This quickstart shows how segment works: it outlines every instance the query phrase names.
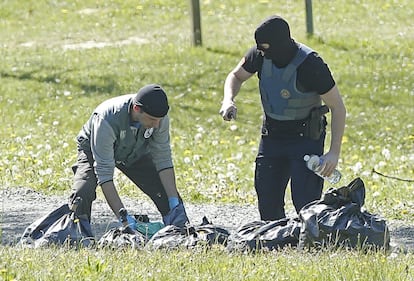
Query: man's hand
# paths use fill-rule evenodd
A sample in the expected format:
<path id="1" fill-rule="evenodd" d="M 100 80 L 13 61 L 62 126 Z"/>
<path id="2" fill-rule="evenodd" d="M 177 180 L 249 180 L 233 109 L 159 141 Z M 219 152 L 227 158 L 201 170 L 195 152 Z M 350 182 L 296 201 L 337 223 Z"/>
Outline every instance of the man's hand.
<path id="1" fill-rule="evenodd" d="M 129 227 L 134 230 L 138 229 L 137 228 L 137 223 L 136 219 L 132 216 L 128 214 L 125 208 L 121 208 L 119 211 L 120 218 L 119 219 L 120 223 L 122 223 L 124 227 Z"/>
<path id="2" fill-rule="evenodd" d="M 322 156 L 321 155 L 321 159 L 323 162 L 322 167 L 324 168 L 319 172 L 324 176 L 330 176 L 336 167 L 338 163 L 339 155 L 331 152 L 329 152 Z"/>
<path id="3" fill-rule="evenodd" d="M 135 230 L 136 230 L 137 223 L 136 219 L 132 216 L 131 215 L 127 215 L 127 225 L 131 228 Z"/>
<path id="4" fill-rule="evenodd" d="M 219 113 L 223 118 L 225 121 L 229 121 L 233 119 L 236 119 L 237 112 L 237 108 L 234 102 L 232 101 L 223 100 L 221 108 L 219 112 Z"/>
<path id="5" fill-rule="evenodd" d="M 171 209 L 169 213 L 163 217 L 163 221 L 165 225 L 174 225 L 180 227 L 184 227 L 187 222 L 189 221 L 184 207 L 183 203 L 179 203 L 177 206 L 172 209 Z"/>

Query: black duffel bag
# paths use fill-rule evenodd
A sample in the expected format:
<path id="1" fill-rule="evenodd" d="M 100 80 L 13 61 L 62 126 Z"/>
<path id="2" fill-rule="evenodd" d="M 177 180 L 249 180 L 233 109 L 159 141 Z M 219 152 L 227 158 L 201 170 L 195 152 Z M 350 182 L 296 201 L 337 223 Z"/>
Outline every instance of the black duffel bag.
<path id="1" fill-rule="evenodd" d="M 230 232 L 221 226 L 215 225 L 209 221 L 206 217 L 203 217 L 201 225 L 187 225 L 183 227 L 179 227 L 172 225 L 168 225 L 163 228 L 154 234 L 148 242 L 146 248 L 150 250 L 159 249 L 193 248 L 199 246 L 226 245 Z"/>
<path id="2" fill-rule="evenodd" d="M 237 229 L 229 238 L 227 249 L 230 251 L 246 251 L 269 250 L 279 250 L 286 247 L 296 247 L 299 241 L 300 225 L 300 221 L 296 218 L 283 218 L 283 219 L 272 221 L 254 221 L 246 224 Z"/>
<path id="3" fill-rule="evenodd" d="M 367 249 L 389 249 L 390 237 L 386 221 L 377 215 L 368 212 L 362 209 L 365 199 L 365 187 L 363 182 L 360 178 L 356 178 L 346 186 L 335 189 L 331 188 L 324 193 L 321 199 L 310 203 L 302 208 L 299 213 L 302 224 L 299 240 L 299 249 L 311 248 L 336 247 Z"/>
<path id="4" fill-rule="evenodd" d="M 146 241 L 146 237 L 141 233 L 137 231 L 133 231 L 129 226 L 122 226 L 120 227 L 116 227 L 109 230 L 101 237 L 97 243 L 97 248 L 107 248 L 115 250 L 118 249 L 132 248 L 133 249 L 143 249 L 145 245 Z"/>
<path id="5" fill-rule="evenodd" d="M 36 248 L 53 245 L 66 245 L 80 247 L 78 246 L 88 247 L 93 245 L 95 240 L 89 220 L 86 218 L 75 215 L 76 208 L 82 198 L 76 198 L 71 205 L 65 204 L 45 215 L 34 222 L 25 229 L 18 244 L 23 247 L 32 247 Z"/>

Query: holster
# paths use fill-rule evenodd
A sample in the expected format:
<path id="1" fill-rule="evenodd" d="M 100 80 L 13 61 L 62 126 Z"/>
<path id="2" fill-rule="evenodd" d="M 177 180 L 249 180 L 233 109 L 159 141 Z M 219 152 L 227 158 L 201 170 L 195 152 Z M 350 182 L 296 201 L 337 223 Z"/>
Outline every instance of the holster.
<path id="1" fill-rule="evenodd" d="M 326 118 L 324 115 L 329 112 L 329 108 L 325 105 L 322 106 L 317 108 L 312 109 L 309 116 L 308 120 L 308 124 L 307 128 L 308 128 L 307 136 L 312 139 L 316 140 L 320 138 L 321 134 L 323 133 L 326 127 L 327 123 Z"/>

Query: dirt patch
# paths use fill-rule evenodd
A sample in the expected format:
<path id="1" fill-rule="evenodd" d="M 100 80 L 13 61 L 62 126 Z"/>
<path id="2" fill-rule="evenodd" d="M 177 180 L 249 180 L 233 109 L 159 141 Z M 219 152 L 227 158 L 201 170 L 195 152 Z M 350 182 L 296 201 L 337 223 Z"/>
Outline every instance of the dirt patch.
<path id="1" fill-rule="evenodd" d="M 12 245 L 18 242 L 26 227 L 37 219 L 62 205 L 68 201 L 66 196 L 48 196 L 27 188 L 2 189 L 1 194 L 2 201 L 0 223 L 1 239 L 3 245 Z M 203 216 L 206 216 L 212 223 L 226 227 L 229 230 L 234 230 L 239 226 L 247 222 L 260 219 L 256 206 L 252 205 L 239 205 L 225 204 L 221 205 L 209 204 L 197 204 L 197 205 L 185 203 L 187 214 L 192 224 L 201 224 Z M 118 226 L 118 222 L 104 199 L 98 198 L 93 202 L 92 217 L 92 228 L 98 240 L 108 229 Z M 122 197 L 123 203 L 131 214 L 148 214 L 150 221 L 163 221 L 154 204 L 150 201 L 138 200 Z"/>
<path id="2" fill-rule="evenodd" d="M 0 194 L 2 199 L 0 221 L 0 236 L 2 245 L 15 245 L 19 240 L 26 227 L 37 219 L 58 207 L 67 202 L 67 196 L 48 196 L 27 188 L 12 188 L 8 189 L 3 189 Z M 213 223 L 224 227 L 231 232 L 236 230 L 240 226 L 252 221 L 260 219 L 256 205 L 214 204 L 195 204 L 185 203 L 188 216 L 192 224 L 200 224 L 204 215 Z M 118 226 L 118 223 L 106 202 L 102 199 L 98 198 L 93 204 L 92 217 L 92 228 L 98 240 L 108 229 Z M 400 221 L 388 221 L 391 234 L 391 244 L 395 247 L 407 251 L 414 251 L 414 226 L 405 224 Z M 138 214 L 147 214 L 151 221 L 161 221 L 160 215 L 151 201 L 139 200 L 122 197 L 123 201 L 131 213 Z M 294 215 L 291 211 L 289 215 Z"/>

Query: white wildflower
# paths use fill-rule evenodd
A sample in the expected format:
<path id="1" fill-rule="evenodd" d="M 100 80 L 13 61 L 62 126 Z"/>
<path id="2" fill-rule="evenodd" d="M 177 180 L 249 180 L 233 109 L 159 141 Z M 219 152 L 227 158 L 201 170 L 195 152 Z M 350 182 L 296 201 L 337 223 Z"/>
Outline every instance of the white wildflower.
<path id="1" fill-rule="evenodd" d="M 352 171 L 356 173 L 360 172 L 360 171 L 362 168 L 362 164 L 361 162 L 357 162 L 356 164 L 351 167 Z"/>
<path id="2" fill-rule="evenodd" d="M 384 147 L 381 153 L 388 161 L 391 157 L 391 153 L 389 149 L 385 148 Z"/>
<path id="3" fill-rule="evenodd" d="M 185 157 L 183 160 L 184 163 L 186 164 L 190 164 L 191 163 L 191 159 L 189 157 Z"/>

